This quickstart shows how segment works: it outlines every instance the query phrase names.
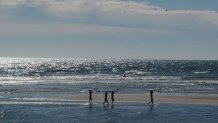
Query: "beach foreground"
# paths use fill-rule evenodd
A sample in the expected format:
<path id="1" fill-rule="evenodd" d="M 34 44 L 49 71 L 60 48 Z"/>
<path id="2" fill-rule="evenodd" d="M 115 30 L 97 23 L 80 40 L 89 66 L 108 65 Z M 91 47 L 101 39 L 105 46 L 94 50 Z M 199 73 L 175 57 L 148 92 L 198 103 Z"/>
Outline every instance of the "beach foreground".
<path id="1" fill-rule="evenodd" d="M 124 102 L 116 103 L 113 105 L 103 105 L 100 103 L 93 103 L 93 104 L 73 102 L 63 102 L 47 101 L 47 103 L 43 102 L 33 102 L 29 101 L 29 103 L 25 102 L 17 103 L 8 103 L 0 104 L 0 122 L 5 123 L 25 123 L 23 122 L 32 123 L 78 123 L 139 123 L 185 123 L 218 123 L 217 114 L 218 106 L 216 105 L 180 104 L 165 104 L 145 105 L 141 103 L 126 103 Z M 81 96 L 77 98 L 81 98 L 86 96 Z"/>

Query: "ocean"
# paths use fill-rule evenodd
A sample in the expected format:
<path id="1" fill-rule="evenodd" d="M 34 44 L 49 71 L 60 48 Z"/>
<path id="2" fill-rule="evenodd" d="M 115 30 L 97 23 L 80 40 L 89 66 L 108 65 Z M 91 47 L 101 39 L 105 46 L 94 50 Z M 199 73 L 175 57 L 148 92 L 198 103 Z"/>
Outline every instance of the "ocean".
<path id="1" fill-rule="evenodd" d="M 43 99 L 68 96 L 81 94 L 83 90 L 98 88 L 98 90 L 108 90 L 119 89 L 121 94 L 142 94 L 146 93 L 148 89 L 153 89 L 155 94 L 176 95 L 196 95 L 200 94 L 209 95 L 218 95 L 218 61 L 181 60 L 144 60 L 134 59 L 112 60 L 105 59 L 101 60 L 85 59 L 29 58 L 0 58 L 0 122 L 6 123 L 41 122 L 51 123 L 58 122 L 66 123 L 75 122 L 81 123 L 122 122 L 128 123 L 137 122 L 141 123 L 148 122 L 154 122 L 158 123 L 167 122 L 194 122 L 198 123 L 211 122 L 218 123 L 218 106 L 181 104 L 157 104 L 152 107 L 137 103 L 117 103 L 112 107 L 104 107 L 100 103 L 93 104 L 91 107 L 85 103 L 66 102 L 55 100 L 46 101 Z M 32 100 L 38 100 L 37 102 Z"/>

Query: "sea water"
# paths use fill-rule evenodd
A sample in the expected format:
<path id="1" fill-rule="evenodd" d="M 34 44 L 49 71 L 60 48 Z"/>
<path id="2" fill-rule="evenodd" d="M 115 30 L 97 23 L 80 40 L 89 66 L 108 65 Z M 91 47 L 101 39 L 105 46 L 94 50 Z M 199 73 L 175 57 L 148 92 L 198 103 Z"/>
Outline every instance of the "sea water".
<path id="1" fill-rule="evenodd" d="M 184 95 L 191 94 L 195 94 L 218 95 L 218 61 L 203 61 L 181 60 L 139 60 L 135 59 L 125 60 L 106 60 L 78 59 L 33 58 L 0 58 L 0 121 L 3 122 L 134 122 L 132 121 L 139 122 L 187 122 L 205 122 L 208 120 L 211 122 L 218 122 L 216 117 L 218 111 L 216 106 L 188 105 L 167 105 L 165 104 L 154 106 L 154 110 L 150 110 L 150 107 L 139 104 L 115 104 L 115 108 L 104 107 L 100 104 L 94 104 L 91 108 L 83 103 L 79 104 L 75 104 L 72 102 L 68 102 L 47 100 L 43 100 L 47 98 L 51 99 L 54 98 L 81 94 L 81 91 L 89 89 L 98 88 L 98 90 L 111 90 L 119 88 L 120 89 L 119 93 L 138 93 L 142 94 L 146 93 L 148 89 L 154 89 L 155 93 L 162 94 L 169 94 L 176 95 L 180 94 Z M 33 100 L 39 100 L 36 102 Z"/>

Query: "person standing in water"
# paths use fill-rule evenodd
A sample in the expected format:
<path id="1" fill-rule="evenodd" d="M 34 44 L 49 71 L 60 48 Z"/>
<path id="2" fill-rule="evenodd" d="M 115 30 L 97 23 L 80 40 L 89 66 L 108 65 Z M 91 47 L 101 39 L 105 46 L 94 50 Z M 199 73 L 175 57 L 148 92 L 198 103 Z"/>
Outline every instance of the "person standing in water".
<path id="1" fill-rule="evenodd" d="M 114 91 L 112 91 L 111 94 L 111 103 L 112 105 L 115 100 L 114 97 Z"/>
<path id="2" fill-rule="evenodd" d="M 153 90 L 150 90 L 150 102 L 147 104 L 152 104 L 153 106 Z"/>
<path id="3" fill-rule="evenodd" d="M 107 97 L 108 93 L 107 90 L 104 95 L 105 95 L 104 101 L 103 105 L 104 104 L 107 102 L 108 105 L 109 103 Z"/>
<path id="4" fill-rule="evenodd" d="M 92 103 L 92 90 L 89 90 L 89 103 Z"/>

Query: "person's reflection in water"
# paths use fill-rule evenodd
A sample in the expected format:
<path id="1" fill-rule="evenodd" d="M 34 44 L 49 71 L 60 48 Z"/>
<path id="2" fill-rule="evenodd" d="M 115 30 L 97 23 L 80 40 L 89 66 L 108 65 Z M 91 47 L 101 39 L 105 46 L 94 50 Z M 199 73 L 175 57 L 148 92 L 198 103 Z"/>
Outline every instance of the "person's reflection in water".
<path id="1" fill-rule="evenodd" d="M 111 107 L 111 109 L 114 109 L 114 104 L 112 104 Z"/>
<path id="2" fill-rule="evenodd" d="M 154 105 L 150 105 L 150 107 L 149 111 L 153 111 Z"/>
<path id="3" fill-rule="evenodd" d="M 109 103 L 105 104 L 103 106 L 105 110 L 107 110 L 109 106 Z"/>
<path id="4" fill-rule="evenodd" d="M 92 111 L 93 106 L 91 102 L 89 105 L 89 110 Z"/>

